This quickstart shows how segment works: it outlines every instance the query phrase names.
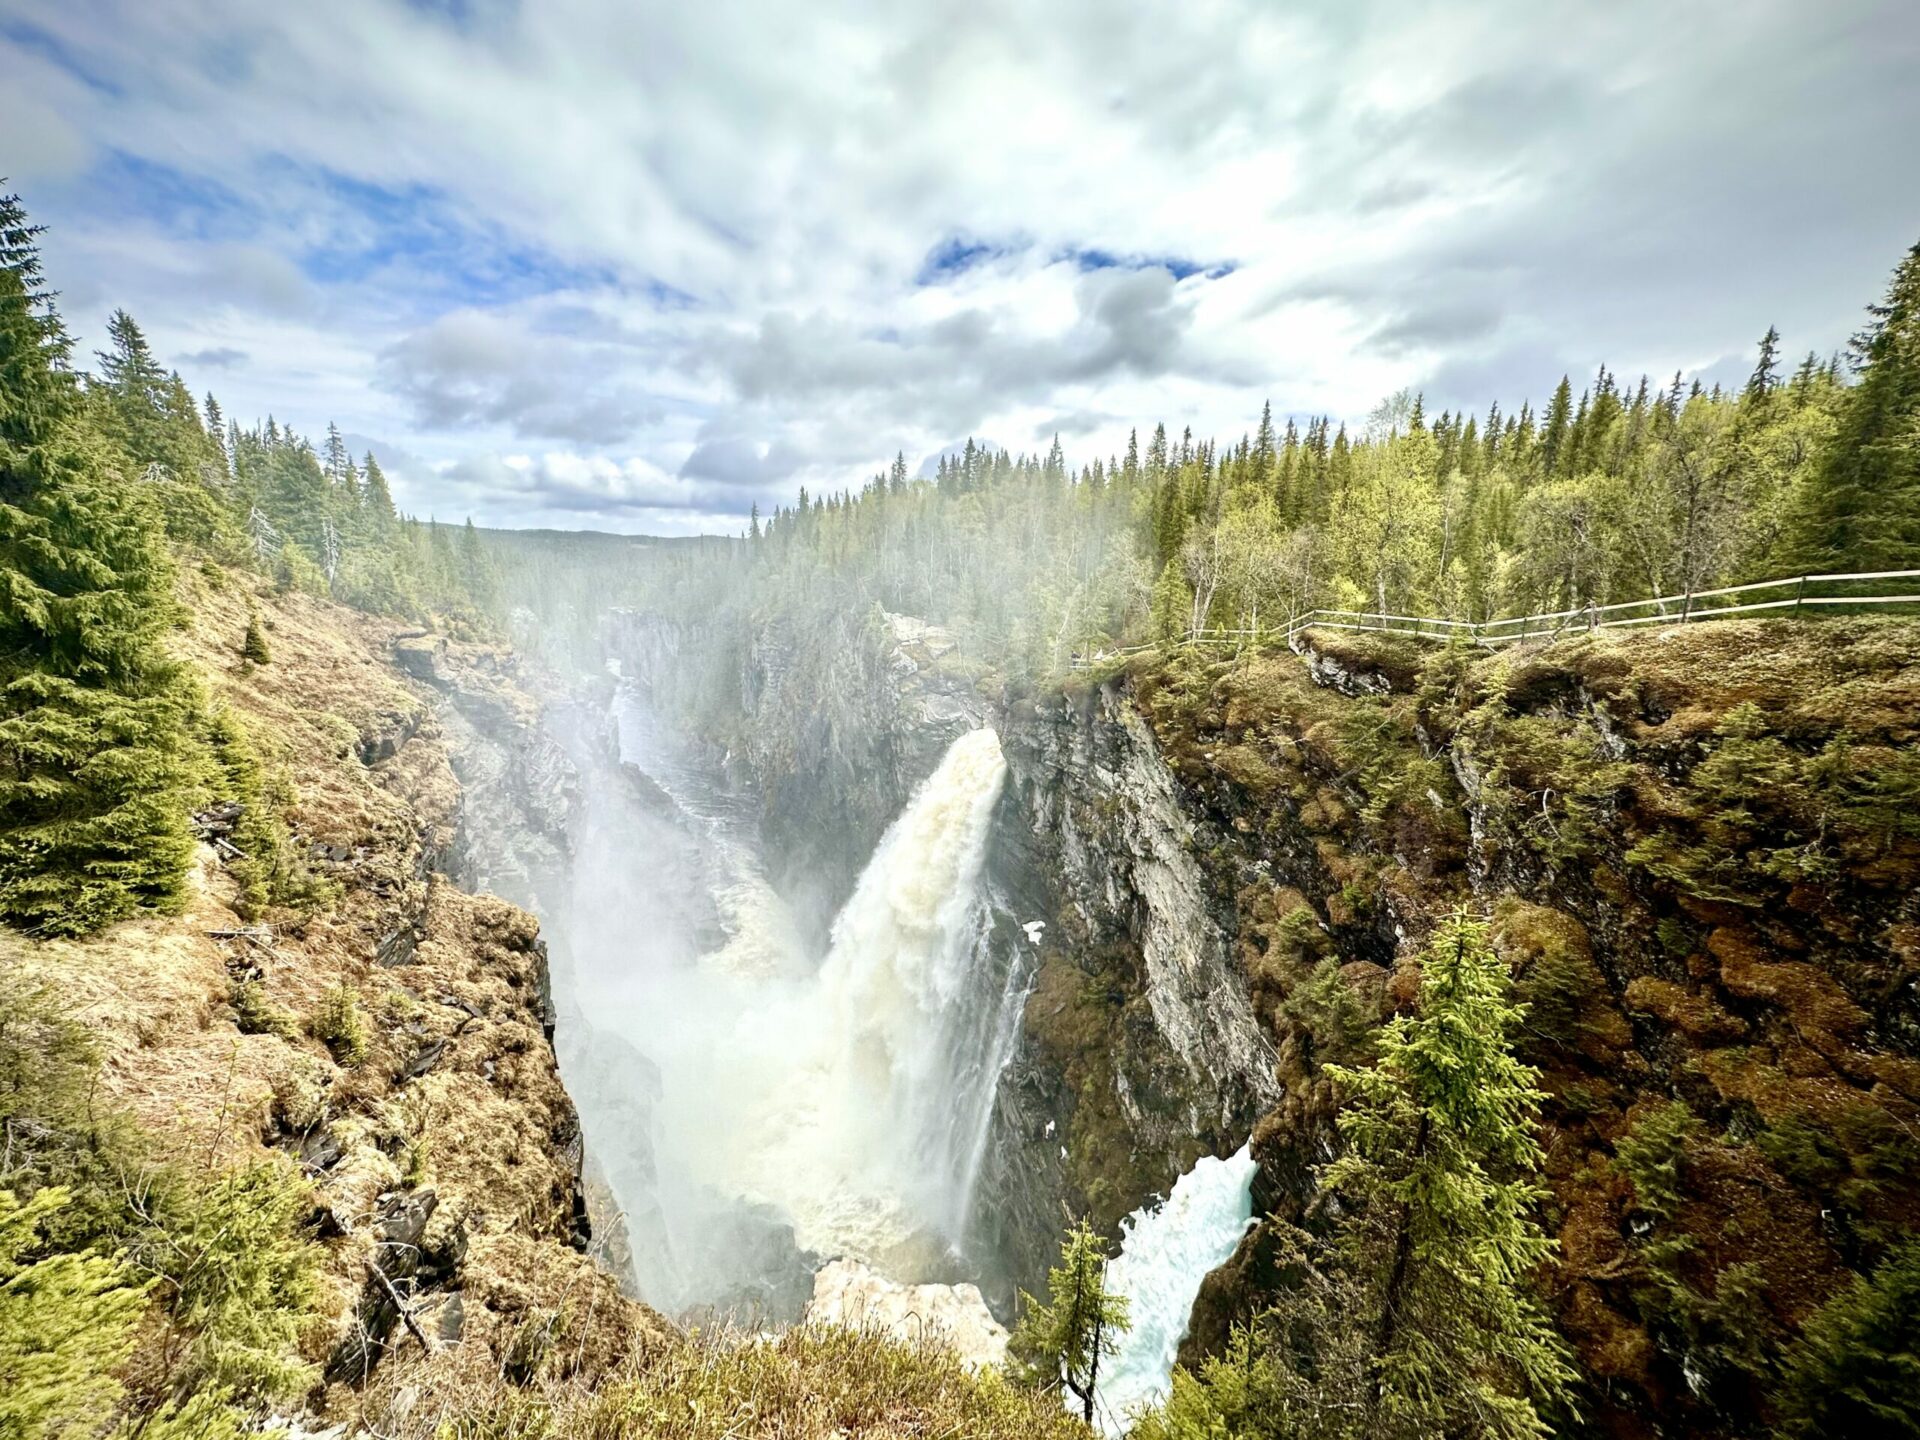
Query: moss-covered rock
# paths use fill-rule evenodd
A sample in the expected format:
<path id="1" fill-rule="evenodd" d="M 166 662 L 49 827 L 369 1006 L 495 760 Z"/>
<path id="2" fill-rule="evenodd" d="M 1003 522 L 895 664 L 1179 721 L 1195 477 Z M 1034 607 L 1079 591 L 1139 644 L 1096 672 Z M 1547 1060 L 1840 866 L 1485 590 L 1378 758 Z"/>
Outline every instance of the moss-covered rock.
<path id="1" fill-rule="evenodd" d="M 1223 665 L 1184 654 L 1138 672 L 1130 684 L 1199 824 L 1222 838 L 1201 860 L 1231 907 L 1237 962 L 1275 1045 L 1286 1095 L 1251 1132 L 1266 1167 L 1257 1199 L 1277 1224 L 1299 1220 L 1300 1179 L 1323 1153 L 1330 1115 L 1312 1063 L 1327 1026 L 1324 952 L 1377 1009 L 1413 1004 L 1419 977 L 1408 961 L 1437 917 L 1462 901 L 1486 913 L 1528 1012 L 1523 1043 L 1547 1093 L 1547 1217 L 1562 1245 L 1545 1287 L 1591 1383 L 1587 1408 L 1609 1434 L 1760 1435 L 1780 1418 L 1779 1366 L 1810 1316 L 1920 1225 L 1920 804 L 1920 627 L 1902 620 L 1816 622 L 1720 622 L 1641 634 L 1598 633 L 1509 654 L 1313 632 L 1304 655 L 1253 654 Z M 1282 1280 L 1263 1259 L 1263 1225 L 1206 1289 L 1186 1355 L 1192 1360 Z M 1657 1109 L 1680 1102 L 1691 1126 L 1657 1208 L 1647 1208 L 1644 1127 Z"/>

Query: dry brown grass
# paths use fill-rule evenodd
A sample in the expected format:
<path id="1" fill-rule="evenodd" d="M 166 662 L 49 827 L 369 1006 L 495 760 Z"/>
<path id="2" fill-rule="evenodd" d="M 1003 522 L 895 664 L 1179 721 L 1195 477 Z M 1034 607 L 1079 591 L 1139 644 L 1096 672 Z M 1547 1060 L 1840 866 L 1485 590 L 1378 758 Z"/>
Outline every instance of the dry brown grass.
<path id="1" fill-rule="evenodd" d="M 439 1357 L 411 1373 L 406 1389 L 383 1390 L 368 1397 L 367 1420 L 388 1440 L 855 1440 L 1087 1440 L 1092 1432 L 1064 1411 L 1059 1396 L 1016 1390 L 995 1373 L 974 1374 L 944 1345 L 903 1342 L 875 1330 L 801 1326 L 772 1337 L 713 1331 L 632 1347 L 623 1361 L 600 1372 L 585 1367 L 564 1375 L 549 1368 L 571 1364 L 568 1327 L 556 1325 L 536 1375 L 518 1384 L 511 1373 L 526 1350 L 512 1337 Z"/>

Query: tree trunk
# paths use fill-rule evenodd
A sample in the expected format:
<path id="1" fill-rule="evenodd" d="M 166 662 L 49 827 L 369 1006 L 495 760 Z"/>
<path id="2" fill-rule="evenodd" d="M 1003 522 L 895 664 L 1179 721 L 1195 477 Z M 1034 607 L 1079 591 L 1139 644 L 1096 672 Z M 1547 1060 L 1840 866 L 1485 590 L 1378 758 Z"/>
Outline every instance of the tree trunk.
<path id="1" fill-rule="evenodd" d="M 1089 1362 L 1087 1386 L 1083 1397 L 1084 1405 L 1084 1420 L 1091 1427 L 1093 1423 L 1096 1387 L 1104 1320 L 1104 1305 L 1096 1309 L 1093 1340 Z M 1101 1290 L 1104 1301 L 1104 1283 Z"/>
<path id="2" fill-rule="evenodd" d="M 1403 1202 L 1399 1207 L 1393 1258 L 1389 1270 L 1380 1313 L 1375 1326 L 1373 1356 L 1377 1361 L 1386 1354 L 1395 1339 L 1399 1321 L 1398 1312 L 1408 1284 L 1411 1260 L 1411 1224 L 1407 1206 Z M 1423 1155 L 1429 1136 L 1429 1116 L 1422 1114 L 1410 1155 L 1415 1165 Z M 1376 1380 L 1372 1399 L 1376 1413 L 1382 1397 L 1380 1387 Z"/>

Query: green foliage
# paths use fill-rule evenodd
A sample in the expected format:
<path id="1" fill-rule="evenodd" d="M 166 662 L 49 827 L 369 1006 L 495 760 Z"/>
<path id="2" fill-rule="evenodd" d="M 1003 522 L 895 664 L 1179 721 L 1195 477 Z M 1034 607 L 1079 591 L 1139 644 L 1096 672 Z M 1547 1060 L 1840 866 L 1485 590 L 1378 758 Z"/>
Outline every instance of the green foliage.
<path id="1" fill-rule="evenodd" d="M 271 651 L 257 613 L 250 610 L 241 648 L 241 659 L 249 664 L 265 665 L 271 662 Z"/>
<path id="2" fill-rule="evenodd" d="M 1616 1167 L 1633 1182 L 1636 1207 L 1649 1222 L 1636 1228 L 1635 1250 L 1643 1272 L 1636 1299 L 1663 1341 L 1681 1352 L 1698 1388 L 1709 1390 L 1731 1384 L 1744 1393 L 1770 1373 L 1783 1336 L 1769 1306 L 1759 1265 L 1742 1261 L 1706 1272 L 1697 1239 L 1676 1224 L 1686 1194 L 1688 1167 L 1712 1141 L 1704 1125 L 1683 1101 L 1674 1100 L 1642 1113 L 1616 1146 Z"/>
<path id="3" fill-rule="evenodd" d="M 1285 1019 L 1311 1042 L 1307 1059 L 1314 1069 L 1329 1064 L 1350 1064 L 1367 1057 L 1372 1047 L 1375 1018 L 1345 977 L 1339 957 L 1330 955 L 1319 960 L 1300 982 L 1291 987 L 1279 1009 Z M 1304 907 L 1293 914 L 1312 920 L 1312 911 Z"/>
<path id="4" fill-rule="evenodd" d="M 799 1326 L 771 1338 L 707 1330 L 633 1356 L 614 1377 L 588 1386 L 569 1386 L 540 1375 L 527 1388 L 504 1386 L 457 1393 L 431 1430 L 401 1414 L 380 1428 L 398 1440 L 639 1440 L 733 1440 L 737 1437 L 920 1436 L 975 1440 L 1087 1440 L 1090 1432 L 1064 1412 L 1056 1396 L 1015 1387 L 993 1372 L 974 1374 L 945 1346 L 900 1341 L 877 1329 Z"/>
<path id="5" fill-rule="evenodd" d="M 1846 867 L 1873 860 L 1895 841 L 1920 835 L 1920 755 L 1909 749 L 1857 745 L 1841 734 L 1810 753 L 1795 748 L 1775 731 L 1776 720 L 1753 703 L 1745 703 L 1728 712 L 1716 728 L 1712 748 L 1686 778 L 1682 795 L 1686 826 L 1667 826 L 1643 838 L 1626 858 L 1698 898 L 1749 906 L 1763 905 L 1773 892 L 1767 880 L 1783 884 L 1826 881 Z"/>
<path id="6" fill-rule="evenodd" d="M 1920 1437 L 1920 1240 L 1907 1239 L 1867 1277 L 1856 1276 L 1811 1318 L 1787 1354 L 1782 1389 L 1786 1435 L 1799 1437 L 1865 1436 Z"/>
<path id="7" fill-rule="evenodd" d="M 153 1165 L 136 1131 L 92 1116 L 93 1051 L 83 1028 L 62 1012 L 52 990 L 0 968 L 0 1103 L 6 1190 L 0 1193 L 0 1437 L 98 1433 L 119 1409 L 130 1432 L 180 1437 L 237 1434 L 241 1418 L 231 1407 L 298 1395 L 312 1379 L 294 1344 L 315 1313 L 318 1248 L 305 1233 L 312 1192 L 290 1164 L 276 1160 L 226 1174 L 202 1165 Z M 138 1342 L 147 1358 L 138 1369 L 151 1380 L 137 1396 L 125 1397 L 113 1375 Z M 85 1430 L 62 1430 L 63 1417 L 86 1421 Z"/>
<path id="8" fill-rule="evenodd" d="M 349 985 L 342 983 L 330 988 L 323 996 L 319 1006 L 310 1019 L 309 1028 L 313 1035 L 327 1045 L 339 1063 L 350 1068 L 363 1064 L 370 1054 L 370 1036 L 368 1023 L 357 992 Z"/>
<path id="9" fill-rule="evenodd" d="M 233 980 L 229 992 L 229 1002 L 234 1011 L 238 1027 L 243 1034 L 270 1034 L 290 1039 L 298 1035 L 298 1027 L 290 1015 L 271 1004 L 266 995 L 264 985 L 256 975 Z"/>
<path id="10" fill-rule="evenodd" d="M 1543 1193 L 1536 1178 L 1542 1159 L 1534 1131 L 1541 1097 L 1532 1071 L 1513 1056 L 1512 1035 L 1523 1013 L 1507 996 L 1507 975 L 1481 923 L 1458 913 L 1440 927 L 1423 956 L 1419 1011 L 1390 1021 L 1381 1034 L 1378 1063 L 1370 1069 L 1332 1068 L 1351 1097 L 1338 1122 L 1348 1150 L 1327 1168 L 1323 1182 L 1353 1208 L 1343 1241 L 1359 1270 L 1379 1278 L 1368 1311 L 1376 1372 L 1373 1418 L 1388 1432 L 1425 1427 L 1510 1436 L 1545 1434 L 1540 1411 L 1565 1404 L 1574 1378 L 1565 1350 L 1528 1286 L 1554 1247 L 1531 1214 Z"/>
<path id="11" fill-rule="evenodd" d="M 169 536 L 183 544 L 232 559 L 239 553 L 240 535 L 223 489 L 227 478 L 223 453 L 203 426 L 199 411 L 179 375 L 166 373 L 152 355 L 146 339 L 133 319 L 122 309 L 111 316 L 107 326 L 110 348 L 98 354 L 99 368 L 87 387 L 88 417 L 94 429 L 119 451 L 124 473 L 137 476 L 151 494 Z"/>
<path id="12" fill-rule="evenodd" d="M 41 1223 L 68 1204 L 67 1191 L 45 1188 L 23 1205 L 11 1191 L 0 1190 L 0 1436 L 22 1438 L 85 1432 L 118 1404 L 122 1388 L 113 1373 L 133 1349 L 136 1325 L 145 1308 L 148 1287 L 122 1258 L 68 1253 L 29 1258 L 41 1244 Z"/>
<path id="13" fill-rule="evenodd" d="M 1615 1164 L 1633 1184 L 1637 1206 L 1651 1216 L 1664 1220 L 1671 1219 L 1678 1209 L 1683 1191 L 1682 1168 L 1691 1149 L 1703 1141 L 1707 1129 L 1684 1101 L 1676 1099 L 1654 1107 L 1640 1116 L 1616 1146 Z"/>
<path id="14" fill-rule="evenodd" d="M 229 871 L 240 885 L 235 909 L 247 920 L 257 919 L 275 904 L 306 914 L 330 907 L 338 898 L 338 886 L 313 872 L 291 843 L 284 815 L 296 797 L 283 772 L 269 772 L 238 715 L 224 708 L 210 716 L 205 730 L 217 772 L 214 788 L 219 799 L 237 803 L 241 810 L 234 824 L 231 853 L 226 856 Z"/>
<path id="15" fill-rule="evenodd" d="M 1117 1352 L 1120 1338 L 1129 1326 L 1127 1297 L 1107 1292 L 1105 1281 L 1108 1260 L 1104 1242 L 1084 1221 L 1070 1229 L 1062 1243 L 1060 1264 L 1049 1269 L 1049 1300 L 1044 1303 L 1022 1291 L 1022 1317 L 1009 1342 L 1010 1371 L 1025 1385 L 1049 1390 L 1063 1386 L 1080 1402 L 1086 1421 L 1093 1422 L 1101 1362 Z"/>
<path id="16" fill-rule="evenodd" d="M 311 1386 L 318 1372 L 298 1358 L 298 1342 L 317 1310 L 318 1247 L 304 1231 L 313 1206 L 312 1190 L 291 1162 L 277 1159 L 214 1175 L 170 1169 L 152 1177 L 139 1198 L 147 1223 L 132 1248 L 144 1268 L 156 1275 L 176 1337 L 169 1353 L 178 1395 L 214 1388 L 246 1401 L 292 1400 Z"/>
<path id="17" fill-rule="evenodd" d="M 1809 571 L 1835 566 L 1860 571 L 1911 567 L 1920 548 L 1920 243 L 1915 244 L 1898 265 L 1883 303 L 1870 308 L 1868 326 L 1854 341 L 1853 353 L 1859 380 L 1840 409 L 1837 431 L 1795 507 L 1788 537 L 1794 559 Z"/>
<path id="18" fill-rule="evenodd" d="M 186 729 L 197 700 L 186 675 L 164 654 L 163 637 L 174 616 L 171 566 L 150 497 L 117 472 L 111 453 L 83 427 L 71 373 L 58 368 L 65 346 L 47 344 L 51 314 L 33 299 L 31 265 L 17 258 L 0 267 L 0 551 L 0 919 L 39 935 L 83 935 L 146 907 L 178 904 L 193 846 L 184 821 L 193 770 Z M 0 225 L 19 223 L 17 203 L 0 199 Z"/>
<path id="19" fill-rule="evenodd" d="M 62 1009 L 52 985 L 28 976 L 16 963 L 0 963 L 0 1123 L 10 1140 L 17 1119 L 66 1125 L 83 1113 L 87 1087 L 97 1064 L 97 1051 L 89 1030 Z"/>
<path id="20" fill-rule="evenodd" d="M 1390 1440 L 1437 1435 L 1537 1437 L 1549 1434 L 1549 1418 L 1571 1418 L 1571 1360 L 1530 1287 L 1554 1247 L 1531 1214 L 1542 1197 L 1534 1072 L 1514 1058 L 1513 1038 L 1524 1012 L 1508 998 L 1505 966 L 1490 948 L 1485 925 L 1458 913 L 1439 928 L 1422 957 L 1420 1009 L 1385 1026 L 1372 1068 L 1326 1067 L 1349 1094 L 1337 1123 L 1347 1149 L 1321 1173 L 1322 1207 L 1338 1217 L 1326 1239 L 1268 1222 L 1282 1281 L 1275 1306 L 1235 1332 L 1227 1352 L 1208 1361 L 1198 1375 L 1177 1373 L 1169 1401 L 1134 1430 L 1136 1440 Z"/>
<path id="21" fill-rule="evenodd" d="M 1485 829 L 1493 843 L 1522 847 L 1553 867 L 1565 868 L 1590 856 L 1599 842 L 1632 767 L 1616 759 L 1606 735 L 1592 719 L 1512 713 L 1507 700 L 1512 677 L 1503 664 L 1493 677 L 1486 694 L 1460 721 L 1453 744 L 1482 775 L 1477 795 Z"/>

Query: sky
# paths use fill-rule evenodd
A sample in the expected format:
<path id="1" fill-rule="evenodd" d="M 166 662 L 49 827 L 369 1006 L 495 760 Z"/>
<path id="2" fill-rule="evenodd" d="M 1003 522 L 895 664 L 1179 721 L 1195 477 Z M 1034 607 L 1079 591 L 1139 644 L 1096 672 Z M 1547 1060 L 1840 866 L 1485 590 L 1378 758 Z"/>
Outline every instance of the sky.
<path id="1" fill-rule="evenodd" d="M 245 424 L 269 414 L 317 436 L 330 421 L 381 459 L 410 513 L 488 524 L 673 534 L 740 531 L 749 510 L 858 484 L 901 452 L 918 472 L 970 435 L 1019 453 L 1061 442 L 1076 464 L 1123 451 L 1133 425 L 1235 441 L 1260 413 L 1357 419 L 1402 386 L 1423 392 L 1428 411 L 1543 400 L 1562 373 L 1742 380 L 1769 323 L 1792 355 L 1840 348 L 1920 230 L 1920 8 L 1913 0 L 1740 0 L 1740 4 L 1163 0 L 894 0 L 327 0 L 0 0 L 0 172 L 48 230 L 42 252 L 70 325 L 90 351 L 116 306 L 134 314 L 162 359 Z"/>

